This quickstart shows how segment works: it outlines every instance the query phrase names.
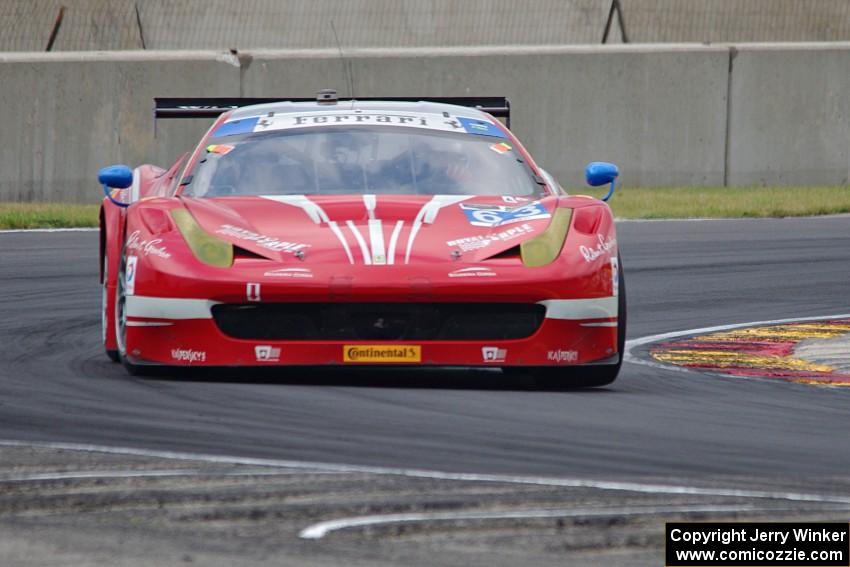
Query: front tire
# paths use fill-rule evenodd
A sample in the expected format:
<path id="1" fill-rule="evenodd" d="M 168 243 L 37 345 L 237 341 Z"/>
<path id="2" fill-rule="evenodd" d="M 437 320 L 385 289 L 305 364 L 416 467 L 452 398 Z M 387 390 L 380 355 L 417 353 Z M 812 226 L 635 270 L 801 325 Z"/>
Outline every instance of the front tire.
<path id="1" fill-rule="evenodd" d="M 108 282 L 108 259 L 106 251 L 104 249 L 103 266 L 102 299 L 102 339 L 107 357 L 114 363 L 120 362 L 120 357 L 117 349 L 110 349 L 105 346 L 109 330 L 109 312 L 108 308 L 109 302 L 109 297 L 107 284 Z"/>
<path id="2" fill-rule="evenodd" d="M 126 255 L 123 246 L 116 285 L 115 300 L 115 322 L 116 342 L 118 347 L 117 352 L 120 361 L 130 375 L 139 375 L 143 374 L 143 367 L 134 364 L 129 361 L 127 357 L 126 337 L 127 331 L 126 298 Z"/>

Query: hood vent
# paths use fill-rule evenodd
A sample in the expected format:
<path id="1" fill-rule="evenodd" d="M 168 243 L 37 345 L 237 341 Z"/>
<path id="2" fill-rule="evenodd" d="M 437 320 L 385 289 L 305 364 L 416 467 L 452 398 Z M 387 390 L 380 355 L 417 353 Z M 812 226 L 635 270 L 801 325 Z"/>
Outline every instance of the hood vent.
<path id="1" fill-rule="evenodd" d="M 521 250 L 519 245 L 518 245 L 502 251 L 487 258 L 485 260 L 514 258 L 519 259 L 521 254 Z"/>
<path id="2" fill-rule="evenodd" d="M 242 248 L 238 246 L 234 246 L 234 258 L 258 259 L 269 260 L 269 258 L 258 254 L 246 249 Z"/>

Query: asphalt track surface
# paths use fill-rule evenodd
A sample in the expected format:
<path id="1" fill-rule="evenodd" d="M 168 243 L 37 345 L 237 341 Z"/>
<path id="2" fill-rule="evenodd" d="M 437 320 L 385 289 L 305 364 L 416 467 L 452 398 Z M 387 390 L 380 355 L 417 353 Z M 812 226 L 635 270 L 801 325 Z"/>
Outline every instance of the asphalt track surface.
<path id="1" fill-rule="evenodd" d="M 571 392 L 541 392 L 491 371 L 282 372 L 276 375 L 231 371 L 209 379 L 199 376 L 134 379 L 104 357 L 100 343 L 97 236 L 96 232 L 0 233 L 0 438 L 8 440 L 70 442 L 200 453 L 465 472 L 629 479 L 704 477 L 718 474 L 783 477 L 847 475 L 850 464 L 850 388 L 833 389 L 772 381 L 740 379 L 626 364 L 617 382 L 605 389 Z M 713 325 L 850 312 L 850 216 L 809 219 L 620 223 L 619 236 L 629 300 L 629 338 Z"/>

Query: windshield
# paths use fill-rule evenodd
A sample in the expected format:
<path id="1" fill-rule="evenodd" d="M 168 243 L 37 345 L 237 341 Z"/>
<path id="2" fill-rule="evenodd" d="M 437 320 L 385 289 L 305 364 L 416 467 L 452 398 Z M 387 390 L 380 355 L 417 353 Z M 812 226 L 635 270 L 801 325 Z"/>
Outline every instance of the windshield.
<path id="1" fill-rule="evenodd" d="M 506 138 L 487 135 L 448 133 L 410 128 L 386 126 L 365 127 L 327 127 L 252 133 L 217 138 L 210 144 L 189 179 L 185 179 L 184 195 L 200 197 L 299 194 L 455 194 L 533 196 L 542 192 L 543 187 Z"/>

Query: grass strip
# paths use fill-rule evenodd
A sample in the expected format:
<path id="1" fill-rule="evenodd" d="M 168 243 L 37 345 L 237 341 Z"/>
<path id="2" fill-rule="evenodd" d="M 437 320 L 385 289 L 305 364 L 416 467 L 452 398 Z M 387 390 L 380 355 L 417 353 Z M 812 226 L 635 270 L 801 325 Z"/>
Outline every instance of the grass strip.
<path id="1" fill-rule="evenodd" d="M 616 218 L 632 219 L 707 218 L 756 218 L 823 215 L 850 212 L 850 186 L 810 186 L 806 187 L 629 187 L 619 188 L 609 202 Z M 573 192 L 602 197 L 608 190 L 584 188 Z"/>
<path id="2" fill-rule="evenodd" d="M 0 202 L 0 229 L 64 228 L 87 227 L 98 227 L 98 217 L 99 205 L 90 205 L 55 203 L 6 203 Z"/>
<path id="3" fill-rule="evenodd" d="M 812 186 L 808 187 L 629 187 L 619 188 L 609 202 L 616 218 L 630 219 L 715 218 L 755 218 L 822 215 L 829 214 L 850 213 L 850 186 Z M 98 225 L 98 205 L 50 203 L 0 203 L 0 229 L 94 227 Z M 607 189 L 580 188 L 571 192 L 602 197 Z"/>

